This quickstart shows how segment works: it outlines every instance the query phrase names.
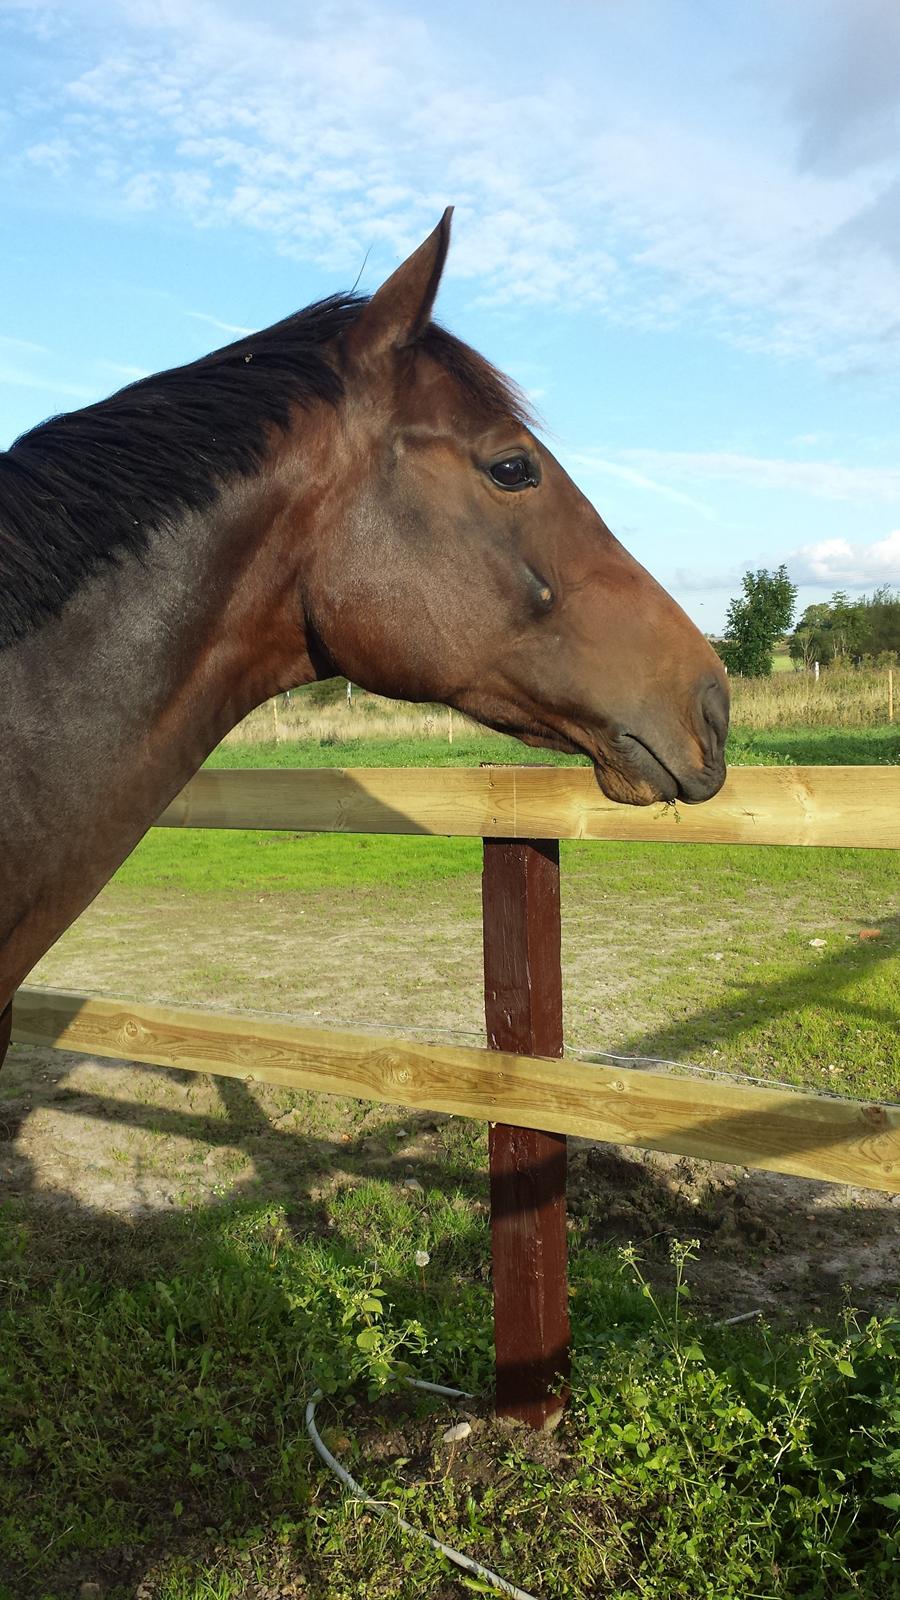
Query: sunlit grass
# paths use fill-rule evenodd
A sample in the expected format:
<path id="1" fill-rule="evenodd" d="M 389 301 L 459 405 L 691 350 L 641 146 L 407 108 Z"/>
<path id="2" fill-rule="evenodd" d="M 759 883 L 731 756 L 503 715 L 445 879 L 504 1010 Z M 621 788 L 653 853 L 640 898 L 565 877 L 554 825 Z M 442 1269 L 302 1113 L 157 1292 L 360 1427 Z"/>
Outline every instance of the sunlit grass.
<path id="1" fill-rule="evenodd" d="M 348 741 L 417 742 L 457 749 L 476 748 L 486 739 L 496 747 L 495 737 L 457 713 L 451 713 L 444 707 L 396 702 L 356 689 L 349 705 L 340 685 L 324 684 L 295 691 L 288 702 L 283 696 L 258 708 L 227 736 L 226 745 L 290 742 Z M 797 670 L 789 658 L 779 657 L 769 679 L 731 679 L 732 719 L 734 727 L 776 731 L 788 727 L 876 728 L 888 725 L 889 692 L 887 667 L 829 668 L 821 671 L 817 680 L 811 672 Z M 895 717 L 900 723 L 900 668 L 893 668 Z M 498 747 L 524 748 L 504 738 Z M 531 759 L 527 754 L 507 759 Z"/>

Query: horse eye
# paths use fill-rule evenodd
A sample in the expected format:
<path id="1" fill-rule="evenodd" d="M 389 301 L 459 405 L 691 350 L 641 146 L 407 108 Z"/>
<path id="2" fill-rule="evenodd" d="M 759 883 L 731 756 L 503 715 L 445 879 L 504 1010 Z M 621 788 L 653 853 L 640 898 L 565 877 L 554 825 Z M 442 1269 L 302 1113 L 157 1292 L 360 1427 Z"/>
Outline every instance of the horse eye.
<path id="1" fill-rule="evenodd" d="M 516 454 L 493 463 L 489 468 L 489 473 L 493 481 L 503 489 L 514 490 L 532 486 L 538 482 L 533 464 L 525 454 Z"/>

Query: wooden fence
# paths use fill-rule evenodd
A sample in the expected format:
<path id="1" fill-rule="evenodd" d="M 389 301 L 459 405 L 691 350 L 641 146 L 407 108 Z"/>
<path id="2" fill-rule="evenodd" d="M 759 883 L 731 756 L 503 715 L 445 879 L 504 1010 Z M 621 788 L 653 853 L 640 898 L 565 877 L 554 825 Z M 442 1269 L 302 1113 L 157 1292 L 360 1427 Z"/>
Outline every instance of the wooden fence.
<path id="1" fill-rule="evenodd" d="M 223 1014 L 23 988 L 14 1000 L 13 1039 L 24 1042 L 469 1116 L 489 1121 L 498 1410 L 540 1426 L 560 1411 L 568 1365 L 565 1199 L 567 1134 L 900 1193 L 900 1107 L 563 1059 L 558 839 L 900 847 L 900 768 L 733 769 L 721 795 L 701 807 L 624 808 L 604 799 L 588 769 L 491 767 L 482 769 L 206 771 L 197 776 L 159 819 L 162 826 L 465 835 L 484 838 L 483 919 L 488 1050 L 441 1047 Z"/>
<path id="2" fill-rule="evenodd" d="M 537 838 L 778 845 L 823 845 L 897 848 L 900 844 L 900 769 L 890 767 L 732 768 L 721 794 L 700 806 L 679 804 L 631 808 L 606 799 L 588 768 L 487 767 L 482 768 L 258 770 L 202 771 L 158 819 L 161 826 L 232 828 L 516 838 Z"/>

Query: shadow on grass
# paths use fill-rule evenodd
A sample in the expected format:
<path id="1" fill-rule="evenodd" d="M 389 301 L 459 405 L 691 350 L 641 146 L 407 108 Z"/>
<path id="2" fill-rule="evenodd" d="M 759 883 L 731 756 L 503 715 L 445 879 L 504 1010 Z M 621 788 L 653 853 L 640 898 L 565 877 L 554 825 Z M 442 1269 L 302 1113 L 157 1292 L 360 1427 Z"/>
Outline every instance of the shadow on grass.
<path id="1" fill-rule="evenodd" d="M 785 1017 L 807 1006 L 837 1012 L 851 1022 L 856 1017 L 897 1029 L 899 1012 L 883 1010 L 858 1002 L 847 994 L 847 989 L 900 951 L 900 914 L 893 914 L 878 920 L 879 937 L 849 943 L 803 972 L 794 972 L 779 982 L 733 983 L 727 999 L 674 1023 L 626 1038 L 622 1054 L 680 1059 L 702 1042 L 723 1041 L 734 1042 L 763 1022 Z M 900 1102 L 900 1046 L 893 1061 L 894 1078 L 889 1079 L 883 1098 Z"/>
<path id="2" fill-rule="evenodd" d="M 737 725 L 733 729 L 729 741 L 728 760 L 738 766 L 749 758 L 801 766 L 862 765 L 894 764 L 900 761 L 900 728 L 885 727 L 866 729 L 803 728 L 794 730 L 757 730 Z"/>
<path id="3" fill-rule="evenodd" d="M 82 1344 L 86 1317 L 97 1316 L 96 1337 L 108 1338 L 110 1309 L 129 1287 L 148 1304 L 146 1325 L 117 1335 L 160 1350 L 159 1421 L 142 1397 L 125 1394 L 111 1352 L 108 1391 L 95 1371 L 95 1415 L 87 1420 L 101 1443 L 74 1480 L 50 1438 L 34 1447 L 13 1492 L 32 1505 L 55 1476 L 76 1534 L 9 1570 L 14 1600 L 67 1600 L 85 1578 L 101 1582 L 110 1600 L 146 1593 L 155 1600 L 161 1556 L 224 1560 L 222 1539 L 253 1538 L 274 1572 L 278 1562 L 308 1600 L 331 1600 L 330 1571 L 345 1560 L 327 1534 L 339 1492 L 311 1458 L 302 1436 L 302 1402 L 314 1375 L 298 1371 L 297 1283 L 287 1292 L 276 1270 L 281 1225 L 262 1218 L 252 1253 L 229 1241 L 229 1207 L 112 1217 L 70 1197 L 43 1194 L 44 1174 L 15 1150 L 15 1135 L 27 1117 L 52 1112 L 245 1153 L 255 1173 L 232 1184 L 230 1199 L 283 1208 L 290 1245 L 335 1273 L 387 1256 L 393 1264 L 382 1280 L 400 1315 L 419 1315 L 432 1330 L 454 1324 L 461 1361 L 487 1325 L 486 1179 L 471 1149 L 455 1152 L 440 1144 L 460 1123 L 409 1112 L 373 1111 L 364 1128 L 319 1138 L 280 1124 L 299 1113 L 271 1110 L 241 1081 L 216 1078 L 214 1114 L 90 1094 L 63 1082 L 73 1058 L 30 1051 L 34 1079 L 30 1094 L 0 1105 L 0 1168 L 22 1202 L 30 1237 L 26 1295 L 48 1366 L 44 1404 L 52 1417 L 64 1391 L 76 1411 L 79 1386 L 89 1382 Z M 665 1240 L 699 1235 L 719 1283 L 706 1302 L 733 1313 L 748 1309 L 746 1279 L 755 1257 L 784 1253 L 781 1277 L 808 1279 L 821 1299 L 825 1280 L 816 1248 L 832 1262 L 856 1244 L 861 1262 L 872 1253 L 873 1235 L 900 1242 L 900 1212 L 885 1201 L 860 1215 L 837 1212 L 811 1227 L 805 1214 L 827 1187 L 751 1173 L 711 1185 L 699 1173 L 688 1183 L 681 1162 L 657 1169 L 649 1158 L 594 1147 L 573 1151 L 572 1210 L 588 1242 L 642 1239 L 654 1260 L 650 1277 L 666 1283 Z M 195 1356 L 205 1341 L 217 1350 L 222 1364 L 211 1410 L 194 1369 L 165 1366 L 169 1316 Z M 463 1200 L 467 1213 L 459 1234 L 429 1239 L 428 1289 L 423 1295 L 413 1263 L 417 1227 L 438 1213 L 437 1197 Z M 583 1351 L 607 1339 L 620 1314 L 614 1296 L 581 1304 L 580 1291 L 573 1302 L 575 1345 Z M 105 1542 L 101 1535 L 104 1496 L 120 1500 L 132 1532 Z M 409 1169 L 423 1189 L 406 1191 L 408 1237 L 387 1239 L 386 1228 L 399 1226 L 396 1204 L 379 1196 L 401 1190 Z M 218 1420 L 248 1413 L 252 1452 L 217 1434 Z M 65 1281 L 75 1281 L 71 1369 L 60 1357 L 66 1337 Z M 793 1206 L 810 1262 L 803 1267 L 784 1228 Z M 152 1079 L 194 1088 L 197 1076 L 144 1068 Z M 249 1532 L 286 1523 L 295 1531 L 280 1543 Z M 24 1394 L 13 1429 L 32 1424 L 34 1403 Z M 443 1580 L 420 1593 L 449 1598 L 463 1591 Z M 157 1299 L 179 1279 L 175 1313 Z M 192 1481 L 188 1463 L 214 1464 L 207 1477 Z M 279 1457 L 272 1444 L 287 1428 L 293 1441 Z M 430 1377 L 465 1381 L 466 1370 L 431 1372 Z M 49 1340 L 40 1319 L 49 1305 L 56 1317 Z M 643 1314 L 631 1311 L 620 1324 L 620 1338 Z M 472 1313 L 472 1286 L 481 1294 L 481 1321 Z M 227 1293 L 221 1312 L 206 1311 L 208 1302 Z M 786 1290 L 795 1307 L 805 1305 L 804 1291 Z M 323 1537 L 297 1532 L 309 1520 Z M 211 1441 L 197 1454 L 198 1429 Z M 84 1268 L 85 1305 L 76 1270 Z M 154 1437 L 163 1453 L 147 1454 Z"/>
<path id="4" fill-rule="evenodd" d="M 217 1235 L 210 1193 L 192 1214 L 146 1209 L 121 1218 L 60 1191 L 51 1149 L 32 1163 L 15 1142 L 26 1120 L 55 1112 L 214 1149 L 235 1149 L 252 1162 L 254 1172 L 223 1184 L 229 1199 L 282 1207 L 293 1243 L 314 1245 L 335 1271 L 391 1255 L 384 1287 L 406 1315 L 416 1308 L 427 1324 L 451 1316 L 467 1291 L 487 1285 L 486 1177 L 469 1150 L 453 1151 L 446 1118 L 386 1108 L 367 1113 L 364 1127 L 319 1138 L 296 1127 L 298 1111 L 280 1112 L 277 1100 L 230 1078 L 215 1079 L 216 1114 L 109 1097 L 65 1084 L 73 1057 L 15 1048 L 0 1086 L 14 1093 L 0 1103 L 0 1169 L 7 1192 L 18 1198 L 30 1232 L 28 1292 L 37 1308 L 80 1263 L 100 1296 L 194 1273 L 205 1287 L 221 1268 L 236 1283 L 236 1303 L 280 1330 L 272 1360 L 288 1361 L 296 1311 L 263 1256 L 242 1254 Z M 878 1306 L 895 1285 L 900 1242 L 900 1210 L 884 1197 L 830 1205 L 830 1186 L 593 1146 L 572 1151 L 571 1209 L 584 1239 L 594 1245 L 637 1238 L 651 1255 L 654 1281 L 667 1282 L 666 1243 L 673 1237 L 700 1237 L 703 1247 L 698 1272 L 702 1305 L 722 1314 L 787 1306 L 791 1315 L 817 1315 L 849 1285 L 863 1307 Z M 166 1460 L 164 1472 L 124 1482 L 111 1467 L 98 1468 L 100 1485 L 132 1506 L 140 1540 L 158 1525 L 166 1554 L 191 1546 L 206 1526 L 251 1527 L 289 1514 L 322 1518 L 337 1496 L 302 1449 L 297 1459 L 306 1465 L 288 1488 L 231 1447 L 219 1451 L 217 1482 L 193 1484 L 180 1465 Z M 896 916 L 882 923 L 882 939 L 827 958 L 812 972 L 777 984 L 749 985 L 695 1019 L 630 1040 L 634 1053 L 679 1055 L 696 1040 L 698 1028 L 736 1038 L 763 1014 L 783 1016 L 806 1004 L 832 1004 L 852 1016 L 845 986 L 893 952 L 900 926 Z M 72 1554 L 65 1542 L 21 1564 L 13 1575 L 15 1600 L 75 1593 L 82 1578 L 98 1576 L 122 1600 L 154 1563 L 127 1538 L 98 1557 L 86 1556 L 87 1533 Z M 429 1291 L 422 1297 L 413 1263 L 417 1227 L 436 1209 L 435 1194 L 450 1202 L 458 1195 L 468 1215 L 457 1235 L 430 1237 Z M 311 1599 L 328 1596 L 328 1562 L 307 1537 L 290 1555 Z M 422 1188 L 406 1192 L 408 1239 L 388 1241 L 385 1228 L 397 1226 L 397 1210 L 380 1204 L 379 1187 L 396 1192 L 410 1175 Z M 247 1361 L 248 1331 L 222 1323 L 216 1336 L 238 1379 Z M 112 1384 L 106 1401 L 127 1435 L 152 1426 Z M 53 1462 L 50 1442 L 33 1450 L 19 1491 L 25 1503 Z M 576 1346 L 607 1336 L 584 1316 L 577 1295 L 573 1304 Z M 162 1083 L 194 1087 L 196 1075 L 143 1067 Z M 280 1404 L 275 1379 L 262 1409 L 274 1416 Z M 72 1504 L 91 1500 L 95 1488 L 72 1485 Z M 260 1453 L 271 1445 L 272 1422 L 258 1425 Z M 223 1410 L 241 1405 L 239 1386 L 223 1395 Z M 75 1384 L 78 1378 L 53 1369 L 53 1382 Z M 298 1435 L 301 1395 L 296 1392 L 292 1427 Z M 363 1197 L 356 1207 L 341 1201 L 349 1189 Z M 32 1067 L 30 1082 L 21 1084 L 23 1058 Z M 27 1405 L 12 1427 L 26 1426 Z"/>

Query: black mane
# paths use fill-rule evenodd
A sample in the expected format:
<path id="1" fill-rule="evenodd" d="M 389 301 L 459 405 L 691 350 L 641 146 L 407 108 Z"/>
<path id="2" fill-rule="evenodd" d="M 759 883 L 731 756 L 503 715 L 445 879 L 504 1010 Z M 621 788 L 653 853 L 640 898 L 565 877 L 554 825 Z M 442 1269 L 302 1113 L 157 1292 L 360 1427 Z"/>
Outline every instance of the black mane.
<path id="1" fill-rule="evenodd" d="M 260 333 L 239 340 L 192 363 L 140 380 L 101 402 L 50 419 L 22 436 L 0 458 L 0 650 L 60 613 L 68 599 L 102 563 L 123 554 L 144 552 L 155 529 L 213 505 L 227 479 L 256 472 L 267 452 L 272 427 L 288 429 L 292 407 L 320 400 L 335 406 L 345 390 L 334 347 L 366 302 L 362 296 L 342 295 L 323 300 Z M 434 323 L 422 335 L 419 346 L 453 374 L 473 403 L 491 413 L 525 418 L 522 403 L 514 388 L 478 354 Z"/>

